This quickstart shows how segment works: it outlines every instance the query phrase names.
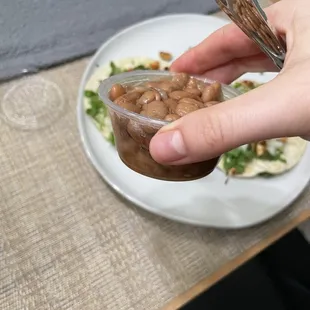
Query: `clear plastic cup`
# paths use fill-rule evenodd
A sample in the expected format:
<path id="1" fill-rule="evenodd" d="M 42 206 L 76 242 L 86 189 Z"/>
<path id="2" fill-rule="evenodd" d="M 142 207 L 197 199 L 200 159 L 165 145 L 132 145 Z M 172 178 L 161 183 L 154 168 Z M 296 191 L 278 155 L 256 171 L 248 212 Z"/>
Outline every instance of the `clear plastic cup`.
<path id="1" fill-rule="evenodd" d="M 167 71 L 135 71 L 118 74 L 102 81 L 99 88 L 99 95 L 102 101 L 107 105 L 112 124 L 115 137 L 115 143 L 120 158 L 126 166 L 138 173 L 152 178 L 169 181 L 188 181 L 198 179 L 209 175 L 214 169 L 218 163 L 219 157 L 196 163 L 176 166 L 158 164 L 151 156 L 149 150 L 149 143 L 158 130 L 169 123 L 163 120 L 153 119 L 136 113 L 123 108 L 109 99 L 109 91 L 114 84 L 121 84 L 127 86 L 133 86 L 145 82 L 164 79 L 172 79 L 174 73 Z M 224 100 L 230 99 L 239 95 L 238 91 L 227 85 L 222 85 L 222 89 Z M 194 76 L 196 78 L 206 83 L 210 83 L 215 82 L 210 80 Z"/>

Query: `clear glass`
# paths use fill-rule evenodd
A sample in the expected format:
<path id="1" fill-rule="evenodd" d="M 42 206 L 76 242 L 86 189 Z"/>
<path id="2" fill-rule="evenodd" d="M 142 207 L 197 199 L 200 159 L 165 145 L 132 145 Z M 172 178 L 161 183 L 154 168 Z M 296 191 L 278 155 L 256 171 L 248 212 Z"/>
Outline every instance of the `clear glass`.
<path id="1" fill-rule="evenodd" d="M 112 86 L 117 83 L 128 86 L 134 86 L 141 83 L 151 81 L 162 79 L 171 79 L 175 73 L 164 71 L 153 71 L 135 71 L 119 74 L 111 77 L 101 82 L 99 89 L 99 95 L 102 101 L 107 105 L 113 128 L 116 146 L 119 155 L 124 164 L 134 171 L 143 175 L 157 179 L 169 181 L 188 181 L 198 179 L 206 176 L 212 172 L 218 163 L 219 157 L 206 161 L 190 164 L 175 166 L 158 164 L 151 156 L 149 150 L 149 144 L 152 138 L 160 128 L 170 123 L 162 120 L 152 119 L 142 115 L 129 111 L 114 103 L 109 98 L 109 92 Z M 229 86 L 222 84 L 222 90 L 225 101 L 238 96 L 239 92 Z M 196 78 L 208 84 L 214 82 L 205 78 L 193 76 Z"/>

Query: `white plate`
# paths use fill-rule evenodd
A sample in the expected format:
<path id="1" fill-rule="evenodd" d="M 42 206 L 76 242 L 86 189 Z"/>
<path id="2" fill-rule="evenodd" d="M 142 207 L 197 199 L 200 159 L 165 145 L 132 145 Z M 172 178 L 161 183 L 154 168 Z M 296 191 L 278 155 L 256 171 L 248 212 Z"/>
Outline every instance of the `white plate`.
<path id="1" fill-rule="evenodd" d="M 190 47 L 195 45 L 218 28 L 226 24 L 223 20 L 212 17 L 196 15 L 172 15 L 156 18 L 135 25 L 119 33 L 102 45 L 88 66 L 80 86 L 77 111 L 79 128 L 85 150 L 89 158 L 102 177 L 120 194 L 133 203 L 151 212 L 173 220 L 191 224 L 221 228 L 240 228 L 254 225 L 270 218 L 282 210 L 295 200 L 308 183 L 310 175 L 310 152 L 309 147 L 299 165 L 289 173 L 272 179 L 262 179 L 244 180 L 232 179 L 226 186 L 224 173 L 217 170 L 208 177 L 194 181 L 181 183 L 160 181 L 145 177 L 130 170 L 121 162 L 114 147 L 105 141 L 83 110 L 83 92 L 86 82 L 93 73 L 97 65 L 105 64 L 114 59 L 124 58 L 134 56 L 143 56 L 157 58 L 160 50 L 170 51 L 174 56 L 178 56 Z M 262 83 L 273 78 L 275 74 L 250 74 L 246 76 Z"/>

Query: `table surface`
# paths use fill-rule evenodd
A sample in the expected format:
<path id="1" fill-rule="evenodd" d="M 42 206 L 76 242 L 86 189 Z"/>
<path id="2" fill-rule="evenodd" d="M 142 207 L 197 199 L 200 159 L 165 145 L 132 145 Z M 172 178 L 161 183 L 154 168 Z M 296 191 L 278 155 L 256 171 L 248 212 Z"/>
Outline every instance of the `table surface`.
<path id="1" fill-rule="evenodd" d="M 131 205 L 115 194 L 101 179 L 88 161 L 82 148 L 76 124 L 76 100 L 80 80 L 89 59 L 82 59 L 20 80 L 16 80 L 0 85 L 0 98 L 11 103 L 9 108 L 14 110 L 10 124 L 1 116 L 0 121 L 0 275 L 0 309 L 92 309 L 139 310 L 176 309 L 223 277 L 289 231 L 310 217 L 309 203 L 310 193 L 309 187 L 292 206 L 270 221 L 256 227 L 235 231 L 228 231 L 193 227 L 173 222 L 153 215 Z M 64 105 L 58 118 L 49 118 L 49 126 L 35 130 L 23 127 L 26 121 L 31 124 L 31 114 L 35 109 L 43 115 L 45 110 L 53 106 L 61 95 Z M 26 83 L 23 89 L 19 83 Z M 18 97 L 15 89 L 19 89 Z"/>

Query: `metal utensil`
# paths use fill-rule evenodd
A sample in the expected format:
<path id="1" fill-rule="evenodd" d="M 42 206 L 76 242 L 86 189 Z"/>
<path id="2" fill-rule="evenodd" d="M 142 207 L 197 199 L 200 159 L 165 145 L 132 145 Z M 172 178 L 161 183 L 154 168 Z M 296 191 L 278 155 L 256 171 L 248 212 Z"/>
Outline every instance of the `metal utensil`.
<path id="1" fill-rule="evenodd" d="M 276 32 L 268 22 L 266 15 L 260 6 L 257 0 L 216 0 L 217 3 L 222 11 L 227 14 L 230 19 L 251 39 L 260 47 L 262 51 L 270 57 L 280 71 L 283 67 L 286 54 L 286 45 L 284 41 Z"/>

